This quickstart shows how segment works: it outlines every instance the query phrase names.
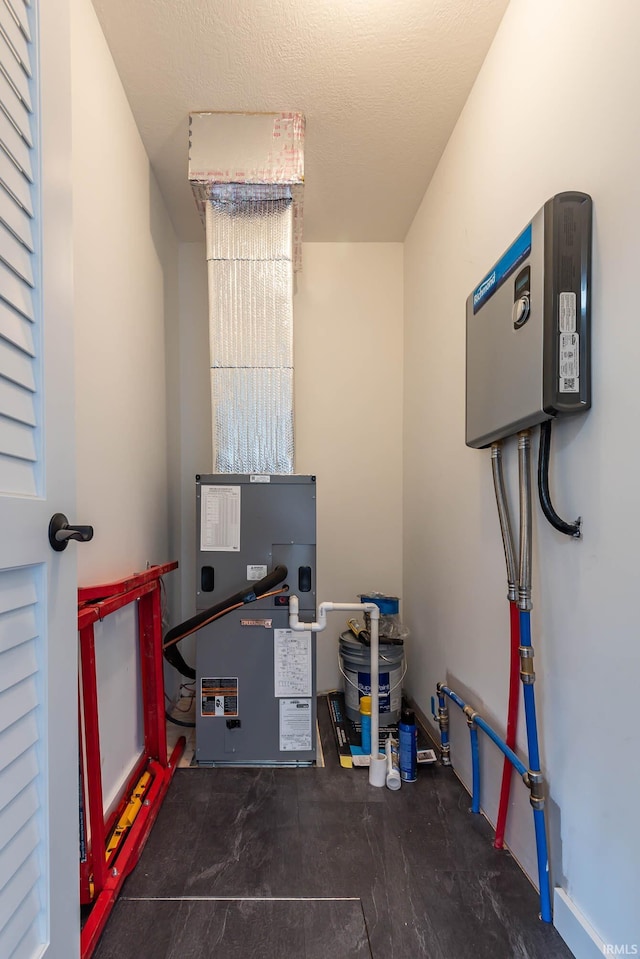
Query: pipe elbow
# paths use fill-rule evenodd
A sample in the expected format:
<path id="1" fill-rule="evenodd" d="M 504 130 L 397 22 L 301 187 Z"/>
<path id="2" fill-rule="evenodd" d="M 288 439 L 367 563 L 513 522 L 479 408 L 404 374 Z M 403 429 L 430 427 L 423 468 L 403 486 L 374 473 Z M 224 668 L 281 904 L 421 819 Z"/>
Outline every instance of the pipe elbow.
<path id="1" fill-rule="evenodd" d="M 372 603 L 363 603 L 362 606 L 363 611 L 367 612 L 372 620 L 379 620 L 380 616 L 380 609 L 376 604 Z"/>
<path id="2" fill-rule="evenodd" d="M 291 595 L 289 599 L 289 625 L 291 629 L 298 631 L 304 627 L 299 621 L 299 598 L 295 595 Z"/>
<path id="3" fill-rule="evenodd" d="M 473 726 L 478 715 L 478 712 L 468 705 L 466 705 L 463 710 L 464 714 L 466 715 L 467 719 L 469 725 Z"/>
<path id="4" fill-rule="evenodd" d="M 326 615 L 327 608 L 331 608 L 333 604 L 327 603 L 321 603 L 319 607 L 319 622 L 310 622 L 299 621 L 299 600 L 297 596 L 292 595 L 289 600 L 289 625 L 292 630 L 301 632 L 303 631 L 320 632 L 324 630 L 327 624 Z"/>
<path id="5" fill-rule="evenodd" d="M 324 631 L 327 625 L 327 612 L 333 608 L 333 603 L 324 602 L 320 604 L 318 611 L 318 622 L 312 625 L 312 630 L 317 632 Z"/>

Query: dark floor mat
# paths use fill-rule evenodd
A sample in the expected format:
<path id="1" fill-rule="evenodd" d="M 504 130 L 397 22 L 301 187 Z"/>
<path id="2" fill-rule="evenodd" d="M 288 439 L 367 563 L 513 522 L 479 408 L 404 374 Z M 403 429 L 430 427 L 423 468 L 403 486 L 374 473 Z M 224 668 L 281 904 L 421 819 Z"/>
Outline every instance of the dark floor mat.
<path id="1" fill-rule="evenodd" d="M 209 959 L 214 956 L 235 959 L 325 959 L 330 956 L 346 959 L 372 959 L 361 904 L 358 900 L 161 900 L 120 900 L 116 905 L 114 913 L 94 955 L 94 959 L 138 959 L 142 956 L 157 959 Z"/>

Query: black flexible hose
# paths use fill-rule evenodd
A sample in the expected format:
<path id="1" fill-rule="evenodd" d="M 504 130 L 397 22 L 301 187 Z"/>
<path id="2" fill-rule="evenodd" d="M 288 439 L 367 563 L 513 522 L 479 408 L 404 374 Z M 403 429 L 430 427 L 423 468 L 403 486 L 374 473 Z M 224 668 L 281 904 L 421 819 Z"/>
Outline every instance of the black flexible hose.
<path id="1" fill-rule="evenodd" d="M 190 728 L 195 728 L 196 725 L 195 722 L 188 722 L 176 719 L 167 711 L 165 711 L 165 716 L 167 720 L 174 724 L 178 726 Z"/>
<path id="2" fill-rule="evenodd" d="M 219 613 L 223 615 L 228 612 L 230 607 L 253 602 L 279 584 L 288 574 L 287 566 L 279 565 L 269 574 L 252 587 L 248 587 L 191 618 L 170 630 L 164 638 L 165 647 L 163 651 L 165 660 L 182 675 L 190 679 L 196 679 L 196 672 L 194 668 L 188 665 L 177 648 L 176 643 L 185 636 L 193 632 L 212 617 Z M 165 645 L 173 641 L 173 645 Z"/>
<path id="3" fill-rule="evenodd" d="M 242 590 L 199 613 L 170 630 L 164 638 L 164 646 L 197 629 L 213 616 L 234 605 L 251 603 L 280 583 L 289 574 L 286 566 L 279 565 L 268 575 L 251 586 L 247 586 Z"/>
<path id="4" fill-rule="evenodd" d="M 175 645 L 164 650 L 164 659 L 182 675 L 189 679 L 195 680 L 196 676 L 196 670 L 187 664 L 177 647 Z"/>
<path id="5" fill-rule="evenodd" d="M 580 518 L 573 523 L 568 523 L 559 517 L 552 505 L 549 490 L 549 468 L 552 420 L 547 420 L 540 425 L 540 441 L 538 463 L 538 489 L 541 508 L 546 518 L 555 529 L 566 535 L 576 538 L 581 537 L 581 523 Z"/>

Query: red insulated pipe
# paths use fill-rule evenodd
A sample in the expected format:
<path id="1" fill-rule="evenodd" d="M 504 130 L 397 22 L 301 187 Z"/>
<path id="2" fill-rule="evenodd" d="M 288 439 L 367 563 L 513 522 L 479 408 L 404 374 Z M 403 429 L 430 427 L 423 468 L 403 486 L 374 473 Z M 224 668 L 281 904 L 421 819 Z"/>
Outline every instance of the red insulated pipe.
<path id="1" fill-rule="evenodd" d="M 508 710 L 506 736 L 506 744 L 513 750 L 515 749 L 517 729 L 519 698 L 519 648 L 520 644 L 519 613 L 516 601 L 510 601 L 510 665 Z M 513 767 L 509 760 L 505 758 L 503 772 L 494 844 L 495 849 L 503 849 Z"/>

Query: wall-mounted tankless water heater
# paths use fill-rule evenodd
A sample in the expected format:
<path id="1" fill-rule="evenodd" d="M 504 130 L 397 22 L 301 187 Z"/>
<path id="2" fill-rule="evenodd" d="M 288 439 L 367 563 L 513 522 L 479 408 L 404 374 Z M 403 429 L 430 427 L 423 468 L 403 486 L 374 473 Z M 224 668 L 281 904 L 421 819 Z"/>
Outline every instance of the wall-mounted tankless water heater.
<path id="1" fill-rule="evenodd" d="M 565 191 L 547 201 L 466 300 L 466 444 L 478 449 L 558 415 L 589 410 L 591 403 L 590 368 L 590 286 L 592 201 L 587 194 Z"/>

